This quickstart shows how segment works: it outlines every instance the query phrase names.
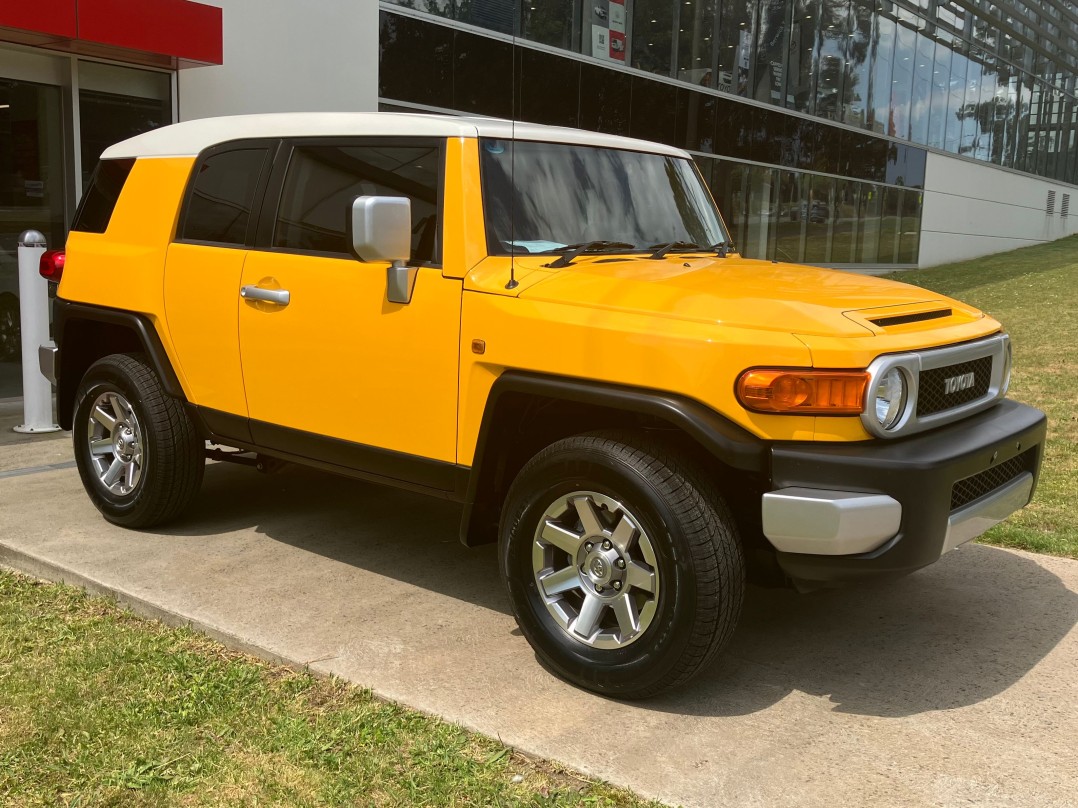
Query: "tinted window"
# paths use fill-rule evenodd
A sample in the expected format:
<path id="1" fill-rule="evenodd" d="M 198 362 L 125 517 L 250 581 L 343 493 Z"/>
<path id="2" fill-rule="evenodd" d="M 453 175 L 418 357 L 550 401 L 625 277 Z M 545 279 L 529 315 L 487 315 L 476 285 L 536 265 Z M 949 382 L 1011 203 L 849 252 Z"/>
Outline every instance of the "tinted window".
<path id="1" fill-rule="evenodd" d="M 713 203 L 691 161 L 671 156 L 555 143 L 485 139 L 481 139 L 481 173 L 489 252 L 493 254 L 558 252 L 570 245 L 600 240 L 630 244 L 624 250 L 651 250 L 656 243 L 689 242 L 705 247 L 727 240 Z"/>
<path id="2" fill-rule="evenodd" d="M 75 217 L 72 230 L 85 232 L 102 233 L 106 231 L 120 194 L 134 164 L 134 159 L 102 160 L 95 171 L 89 187 L 83 197 Z"/>
<path id="3" fill-rule="evenodd" d="M 435 262 L 440 259 L 438 194 L 441 159 L 439 146 L 431 144 L 387 145 L 353 146 L 310 145 L 295 147 L 288 169 L 275 229 L 274 246 L 310 252 L 349 254 L 345 228 L 352 202 L 357 196 L 370 195 L 404 197 L 410 198 L 413 227 L 412 262 Z"/>
<path id="4" fill-rule="evenodd" d="M 236 245 L 244 245 L 260 175 L 266 162 L 267 148 L 245 148 L 214 154 L 201 162 L 195 175 L 182 230 L 182 239 Z"/>

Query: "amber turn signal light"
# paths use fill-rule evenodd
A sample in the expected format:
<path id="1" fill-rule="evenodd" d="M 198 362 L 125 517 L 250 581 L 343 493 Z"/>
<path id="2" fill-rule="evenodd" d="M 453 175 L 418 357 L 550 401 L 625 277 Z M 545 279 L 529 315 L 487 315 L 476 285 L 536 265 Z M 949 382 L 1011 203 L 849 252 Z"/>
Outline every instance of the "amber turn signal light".
<path id="1" fill-rule="evenodd" d="M 861 371 L 828 371 L 756 368 L 743 372 L 737 382 L 736 391 L 739 402 L 750 411 L 769 413 L 843 415 L 858 415 L 863 411 L 865 389 L 869 379 L 868 373 Z"/>

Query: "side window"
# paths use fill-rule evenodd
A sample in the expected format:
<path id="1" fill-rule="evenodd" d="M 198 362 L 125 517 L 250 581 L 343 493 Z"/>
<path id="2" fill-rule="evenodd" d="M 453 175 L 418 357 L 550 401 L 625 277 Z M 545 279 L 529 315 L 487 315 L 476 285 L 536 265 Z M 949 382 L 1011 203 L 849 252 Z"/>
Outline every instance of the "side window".
<path id="1" fill-rule="evenodd" d="M 347 242 L 346 225 L 352 200 L 360 195 L 373 195 L 407 197 L 411 200 L 412 228 L 412 262 L 437 264 L 441 258 L 439 227 L 439 184 L 442 160 L 440 146 L 433 144 L 372 145 L 349 146 L 321 145 L 301 145 L 294 148 L 285 179 L 273 240 L 274 247 L 310 252 L 346 255 L 351 251 Z"/>
<path id="2" fill-rule="evenodd" d="M 211 155 L 199 163 L 182 222 L 181 239 L 186 240 L 240 246 L 244 245 L 260 176 L 265 167 L 268 148 L 241 148 Z"/>
<path id="3" fill-rule="evenodd" d="M 108 226 L 122 190 L 135 162 L 134 158 L 99 161 L 89 187 L 83 197 L 72 225 L 72 230 L 93 233 L 105 233 Z"/>

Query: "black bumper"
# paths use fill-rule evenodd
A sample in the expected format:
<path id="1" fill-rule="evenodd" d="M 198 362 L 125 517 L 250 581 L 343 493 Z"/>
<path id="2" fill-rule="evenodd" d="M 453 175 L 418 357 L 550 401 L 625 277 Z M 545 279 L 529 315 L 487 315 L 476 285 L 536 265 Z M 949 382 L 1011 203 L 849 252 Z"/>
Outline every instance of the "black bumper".
<path id="1" fill-rule="evenodd" d="M 979 489 L 968 483 L 953 493 L 956 482 L 973 478 L 972 483 L 993 484 L 996 476 L 988 471 L 1005 469 L 1004 476 L 1016 469 L 1033 474 L 1035 488 L 1043 454 L 1047 418 L 1041 411 L 1006 399 L 989 410 L 956 423 L 905 439 L 848 444 L 794 443 L 775 444 L 772 448 L 772 488 L 800 487 L 886 494 L 903 506 L 899 533 L 881 547 L 866 554 L 834 556 L 777 552 L 778 563 L 788 577 L 803 584 L 829 584 L 876 578 L 896 577 L 931 564 L 942 555 L 949 517 L 956 505 Z"/>

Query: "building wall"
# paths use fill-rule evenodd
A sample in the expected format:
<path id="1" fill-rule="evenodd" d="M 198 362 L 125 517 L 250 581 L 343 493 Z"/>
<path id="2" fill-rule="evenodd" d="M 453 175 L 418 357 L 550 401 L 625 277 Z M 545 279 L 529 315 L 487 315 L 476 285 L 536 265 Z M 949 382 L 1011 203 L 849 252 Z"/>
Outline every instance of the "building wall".
<path id="1" fill-rule="evenodd" d="M 224 65 L 181 71 L 179 75 L 179 118 L 185 120 L 219 115 L 285 111 L 374 111 L 377 107 L 378 35 L 378 0 L 318 0 L 312 3 L 295 0 L 210 0 L 209 4 L 223 7 Z"/>
<path id="2" fill-rule="evenodd" d="M 1078 233 L 1078 188 L 929 151 L 926 165 L 919 266 L 926 267 L 1016 249 Z M 1050 216 L 1047 212 L 1048 191 L 1055 191 L 1054 211 Z M 1068 196 L 1071 208 L 1070 215 L 1062 216 L 1064 195 Z"/>

